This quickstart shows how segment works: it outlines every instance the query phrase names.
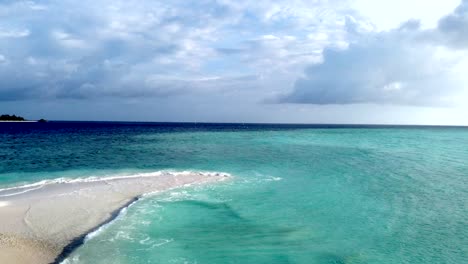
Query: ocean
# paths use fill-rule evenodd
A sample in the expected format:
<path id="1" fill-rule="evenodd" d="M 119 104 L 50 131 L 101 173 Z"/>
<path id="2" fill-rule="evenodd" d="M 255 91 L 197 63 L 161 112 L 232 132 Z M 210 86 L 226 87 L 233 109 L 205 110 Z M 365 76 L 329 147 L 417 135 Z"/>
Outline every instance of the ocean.
<path id="1" fill-rule="evenodd" d="M 191 263 L 195 264 L 232 263 L 380 263 L 468 263 L 468 128 L 452 127 L 239 124 L 80 122 L 50 122 L 46 123 L 0 123 L 0 188 L 32 184 L 124 175 L 163 171 L 204 171 L 229 173 L 233 178 L 225 182 L 178 189 L 159 194 L 146 195 L 125 209 L 112 221 L 87 236 L 85 243 L 74 251 L 63 263 Z"/>

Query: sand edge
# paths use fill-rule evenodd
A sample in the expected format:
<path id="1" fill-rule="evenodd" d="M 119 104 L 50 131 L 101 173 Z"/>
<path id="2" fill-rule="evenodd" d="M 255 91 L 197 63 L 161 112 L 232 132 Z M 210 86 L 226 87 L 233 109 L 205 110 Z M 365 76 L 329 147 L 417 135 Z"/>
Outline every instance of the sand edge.
<path id="1" fill-rule="evenodd" d="M 231 176 L 223 173 L 197 172 L 157 172 L 146 174 L 139 174 L 135 177 L 131 176 L 96 179 L 81 182 L 74 180 L 69 182 L 49 183 L 42 186 L 34 186 L 29 189 L 25 189 L 20 187 L 0 190 L 0 216 L 0 263 L 50 263 L 54 264 L 63 262 L 72 252 L 84 243 L 87 235 L 97 230 L 117 218 L 121 211 L 140 199 L 142 195 L 161 192 L 193 185 L 207 184 L 226 180 Z"/>

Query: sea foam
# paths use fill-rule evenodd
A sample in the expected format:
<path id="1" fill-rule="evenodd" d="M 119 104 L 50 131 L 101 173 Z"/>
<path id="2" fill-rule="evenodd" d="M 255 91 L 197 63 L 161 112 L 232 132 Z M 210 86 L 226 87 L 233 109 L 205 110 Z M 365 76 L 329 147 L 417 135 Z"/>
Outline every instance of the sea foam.
<path id="1" fill-rule="evenodd" d="M 17 195 L 22 194 L 42 188 L 47 185 L 60 184 L 85 183 L 98 182 L 103 182 L 112 180 L 129 179 L 135 178 L 154 177 L 165 175 L 181 176 L 186 175 L 190 175 L 197 174 L 203 176 L 211 176 L 228 177 L 232 176 L 228 173 L 221 172 L 199 171 L 193 171 L 187 170 L 183 171 L 167 170 L 159 170 L 161 171 L 147 172 L 142 172 L 138 173 L 117 175 L 109 176 L 93 176 L 81 178 L 73 178 L 59 177 L 61 178 L 42 180 L 37 182 L 29 183 L 17 186 L 2 188 L 0 188 L 0 197 L 5 197 Z"/>

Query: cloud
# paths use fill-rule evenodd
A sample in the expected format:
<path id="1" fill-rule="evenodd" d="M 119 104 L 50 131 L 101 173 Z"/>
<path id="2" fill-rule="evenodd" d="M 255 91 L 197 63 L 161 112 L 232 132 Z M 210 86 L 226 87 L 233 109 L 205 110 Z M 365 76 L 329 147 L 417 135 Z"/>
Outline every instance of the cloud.
<path id="1" fill-rule="evenodd" d="M 0 28 L 0 38 L 19 38 L 26 37 L 30 34 L 29 30 L 1 30 Z"/>
<path id="2" fill-rule="evenodd" d="M 396 29 L 380 32 L 363 30 L 353 19 L 348 19 L 347 24 L 351 43 L 347 49 L 325 49 L 323 56 L 323 63 L 310 65 L 305 71 L 304 76 L 296 81 L 292 92 L 281 97 L 279 101 L 285 103 L 322 104 L 357 104 L 364 103 L 425 106 L 435 106 L 450 105 L 456 102 L 458 94 L 465 88 L 456 72 L 457 65 L 462 61 L 467 59 L 467 53 L 451 50 L 452 45 L 461 48 L 466 46 L 468 6 L 466 0 L 453 13 L 441 19 L 438 28 L 430 30 L 421 30 L 419 21 L 411 20 L 406 22 Z"/>
<path id="3" fill-rule="evenodd" d="M 440 35 L 441 41 L 445 41 L 447 44 L 457 48 L 468 48 L 468 0 L 463 0 L 459 7 L 451 14 L 441 19 L 438 24 L 438 32 Z"/>
<path id="4" fill-rule="evenodd" d="M 449 104 L 454 94 L 460 89 L 452 70 L 457 61 L 451 49 L 463 50 L 466 45 L 466 1 L 454 12 L 441 20 L 438 27 L 431 30 L 422 29 L 417 21 L 409 21 L 397 29 L 377 33 L 372 25 L 351 9 L 348 0 L 280 0 L 276 1 L 218 0 L 186 1 L 58 0 L 36 1 L 1 1 L 0 7 L 0 52 L 0 97 L 0 101 L 13 101 L 31 99 L 46 101 L 74 99 L 81 100 L 92 100 L 110 97 L 123 100 L 186 97 L 195 98 L 245 100 L 255 103 L 292 91 L 280 99 L 281 103 L 342 104 L 366 103 L 420 105 Z"/>
<path id="5" fill-rule="evenodd" d="M 270 89 L 262 80 L 268 79 L 294 80 L 305 65 L 319 61 L 324 46 L 345 43 L 342 19 L 346 0 L 315 0 L 313 4 L 309 1 L 276 1 L 274 5 L 265 0 L 257 1 L 206 0 L 202 1 L 144 1 L 102 0 L 96 1 L 48 0 L 39 2 L 29 1 L 3 1 L 0 5 L 0 15 L 4 18 L 0 23 L 0 54 L 5 54 L 9 61 L 0 65 L 0 100 L 19 100 L 35 98 L 43 100 L 58 100 L 64 98 L 83 99 L 105 97 L 166 97 L 232 88 L 232 79 L 241 79 L 245 76 L 257 76 L 242 82 L 241 87 L 234 90 L 257 88 L 259 98 L 264 91 Z M 210 82 L 193 81 L 215 76 Z M 278 85 L 272 89 L 286 89 Z"/>
<path id="6" fill-rule="evenodd" d="M 7 2 L 0 5 L 0 11 L 9 25 L 4 25 L 0 21 L 0 53 L 8 54 L 8 66 L 0 67 L 0 100 L 19 100 L 31 98 L 53 99 L 68 98 L 89 98 L 99 96 L 139 96 L 171 94 L 169 86 L 178 91 L 177 84 L 158 87 L 147 85 L 143 82 L 149 75 L 160 74 L 172 75 L 176 72 L 189 75 L 196 71 L 204 59 L 210 58 L 212 52 L 205 44 L 212 33 L 213 17 L 219 15 L 220 10 L 206 12 L 201 8 L 188 8 L 150 1 L 77 1 L 45 1 L 40 5 L 33 2 Z M 6 29 L 8 28 L 25 28 L 24 30 Z M 7 42 L 1 39 L 10 38 Z"/>

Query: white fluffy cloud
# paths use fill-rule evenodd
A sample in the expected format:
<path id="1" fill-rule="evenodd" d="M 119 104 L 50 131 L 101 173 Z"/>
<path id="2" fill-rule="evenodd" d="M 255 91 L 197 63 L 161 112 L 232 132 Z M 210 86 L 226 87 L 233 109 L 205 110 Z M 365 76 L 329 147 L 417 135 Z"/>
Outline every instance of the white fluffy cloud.
<path id="1" fill-rule="evenodd" d="M 36 105 L 56 104 L 65 107 L 70 98 L 84 105 L 109 100 L 115 103 L 144 102 L 150 106 L 152 100 L 175 111 L 172 105 L 183 102 L 209 114 L 215 112 L 222 117 L 222 107 L 237 109 L 240 105 L 266 118 L 271 109 L 288 109 L 285 113 L 293 113 L 295 109 L 304 116 L 309 106 L 290 104 L 297 103 L 316 105 L 329 104 L 353 104 L 360 103 L 429 106 L 450 104 L 467 81 L 457 81 L 464 72 L 461 65 L 466 65 L 467 29 L 467 0 L 430 30 L 425 23 L 421 28 L 416 21 L 410 21 L 400 28 L 382 31 L 378 24 L 365 18 L 355 1 L 343 0 L 199 0 L 152 1 L 148 0 L 55 0 L 33 1 L 4 0 L 0 3 L 0 111 L 6 104 L 16 107 L 21 103 L 31 109 Z M 436 21 L 441 12 L 434 7 L 430 12 L 415 11 L 414 19 L 426 12 L 423 21 Z M 282 104 L 264 104 L 280 96 Z M 387 18 L 395 17 L 390 11 L 384 10 Z M 25 100 L 32 100 L 42 104 L 29 104 Z M 232 109 L 228 116 L 234 116 L 236 112 Z M 409 12 L 405 17 L 412 17 L 413 11 Z M 377 10 L 372 8 L 366 11 L 371 13 Z M 286 121 L 287 114 L 281 114 Z"/>
<path id="2" fill-rule="evenodd" d="M 228 89 L 232 87 L 229 80 L 255 76 L 242 86 L 251 87 L 258 80 L 282 75 L 281 79 L 293 80 L 299 75 L 304 65 L 319 61 L 323 47 L 345 42 L 343 27 L 342 0 L 336 0 L 330 5 L 331 1 L 278 1 L 272 5 L 270 1 L 216 1 L 212 0 L 196 1 L 113 1 L 107 0 L 93 1 L 50 0 L 37 3 L 30 1 L 7 1 L 0 4 L 0 13 L 4 18 L 0 23 L 0 53 L 8 55 L 9 65 L 0 69 L 0 100 L 18 100 L 30 98 L 84 98 L 100 96 L 140 97 L 145 96 L 165 96 L 211 90 L 211 86 Z M 213 80 L 209 82 L 193 81 L 207 78 Z"/>
<path id="3" fill-rule="evenodd" d="M 460 74 L 456 67 L 468 59 L 467 52 L 462 49 L 468 48 L 466 40 L 468 24 L 466 19 L 468 12 L 467 5 L 468 1 L 464 1 L 453 13 L 440 20 L 439 25 L 436 29 L 422 30 L 418 21 L 410 20 L 397 29 L 379 32 L 358 32 L 359 27 L 352 20 L 348 20 L 348 31 L 355 34 L 351 38 L 351 43 L 349 47 L 343 50 L 329 49 L 324 52 L 324 63 L 310 66 L 305 70 L 305 76 L 297 81 L 292 92 L 281 98 L 281 102 L 320 104 L 351 104 L 366 103 L 408 105 L 445 106 L 453 104 L 460 100 L 459 95 L 465 90 L 467 84 L 460 79 Z M 455 46 L 462 50 L 453 50 L 451 46 Z"/>

